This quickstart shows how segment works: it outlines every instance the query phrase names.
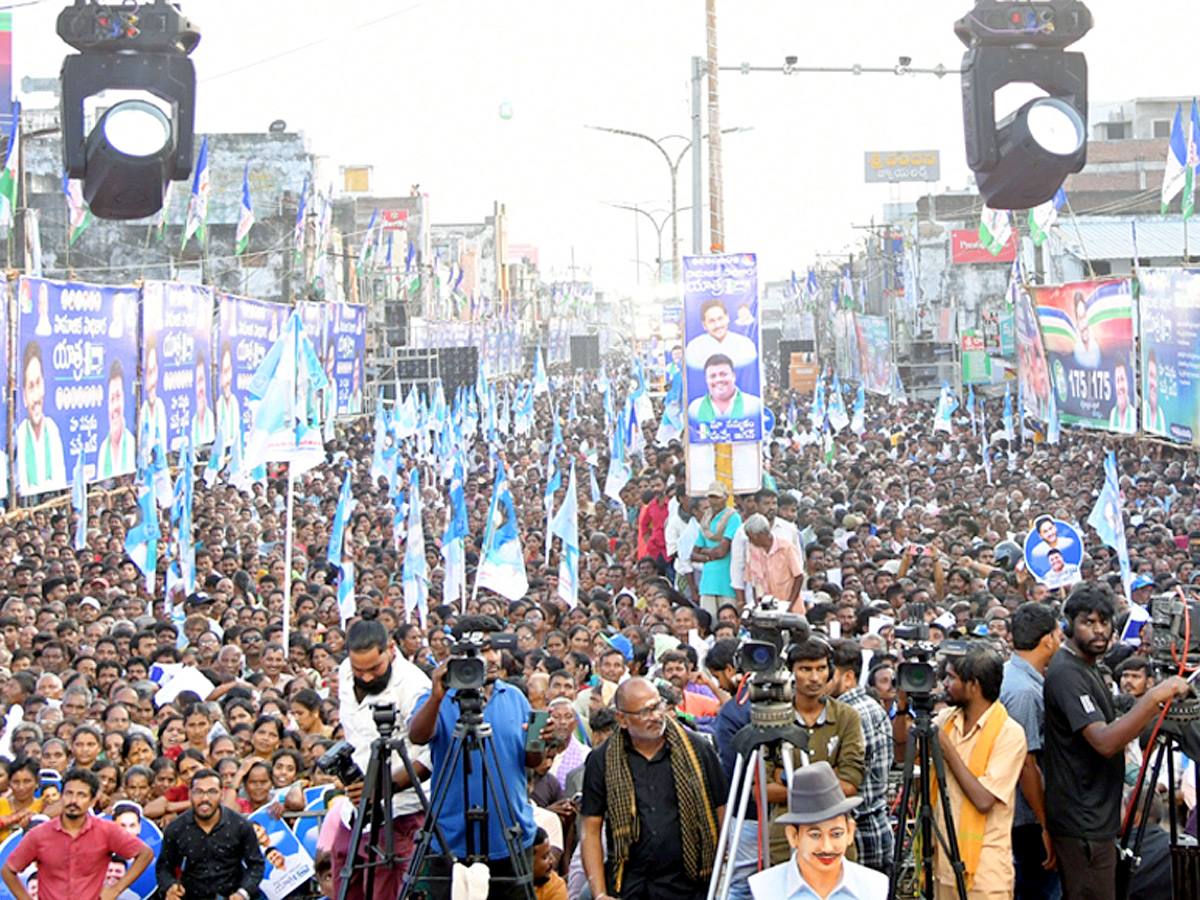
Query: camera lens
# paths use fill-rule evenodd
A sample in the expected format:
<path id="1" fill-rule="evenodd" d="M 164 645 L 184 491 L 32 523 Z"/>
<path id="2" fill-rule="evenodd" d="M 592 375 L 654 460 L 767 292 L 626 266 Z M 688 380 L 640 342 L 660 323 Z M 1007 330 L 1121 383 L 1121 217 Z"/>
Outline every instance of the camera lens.
<path id="1" fill-rule="evenodd" d="M 458 690 L 475 689 L 484 686 L 486 671 L 486 663 L 480 657 L 467 657 L 465 658 L 451 660 L 447 666 L 446 679 L 447 687 Z"/>

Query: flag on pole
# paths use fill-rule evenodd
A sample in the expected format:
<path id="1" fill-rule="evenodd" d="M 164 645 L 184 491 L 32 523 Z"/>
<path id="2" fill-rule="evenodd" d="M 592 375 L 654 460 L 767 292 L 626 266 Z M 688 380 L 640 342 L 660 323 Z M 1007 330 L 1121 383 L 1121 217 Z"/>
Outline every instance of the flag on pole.
<path id="1" fill-rule="evenodd" d="M 1055 392 L 1051 390 L 1049 396 L 1048 423 L 1046 437 L 1047 443 L 1054 445 L 1059 444 L 1061 439 L 1061 421 L 1058 413 Z"/>
<path id="2" fill-rule="evenodd" d="M 320 391 L 328 386 L 328 380 L 304 331 L 298 313 L 293 311 L 281 334 L 261 362 L 247 388 L 250 395 L 251 427 L 243 453 L 242 469 L 250 471 L 267 462 L 290 462 L 292 475 L 303 473 L 325 460 L 316 400 Z"/>
<path id="3" fill-rule="evenodd" d="M 860 383 L 857 389 L 857 393 L 850 424 L 852 431 L 861 438 L 865 431 L 865 393 L 863 385 Z"/>
<path id="4" fill-rule="evenodd" d="M 340 617 L 344 628 L 346 624 L 356 613 L 355 572 L 353 560 L 349 562 L 342 570 L 337 590 L 337 601 Z"/>
<path id="5" fill-rule="evenodd" d="M 373 212 L 361 244 L 356 267 L 356 271 L 359 276 L 362 275 L 371 256 L 373 246 L 372 241 L 374 234 L 379 210 L 376 207 Z"/>
<path id="6" fill-rule="evenodd" d="M 298 266 L 303 264 L 304 256 L 305 220 L 307 201 L 307 178 L 305 178 L 302 187 L 294 229 L 295 262 Z"/>
<path id="7" fill-rule="evenodd" d="M 339 568 L 343 568 L 342 554 L 344 543 L 346 527 L 355 504 L 351 491 L 351 469 L 347 467 L 331 527 L 327 556 L 327 562 Z"/>
<path id="8" fill-rule="evenodd" d="M 196 163 L 196 169 L 183 231 L 181 250 L 186 248 L 193 235 L 197 236 L 201 243 L 205 241 L 210 191 L 210 177 L 206 136 L 203 140 Z"/>
<path id="9" fill-rule="evenodd" d="M 827 408 L 827 419 L 834 430 L 839 432 L 847 426 L 850 422 L 849 416 L 847 415 L 839 379 L 835 372 Z"/>
<path id="10" fill-rule="evenodd" d="M 1184 191 L 1190 180 L 1188 174 L 1189 140 L 1183 124 L 1182 104 L 1178 104 L 1172 126 L 1161 190 L 1161 213 L 1166 214 L 1171 203 L 1177 195 Z"/>
<path id="11" fill-rule="evenodd" d="M 1105 480 L 1095 506 L 1089 516 L 1087 524 L 1094 528 L 1103 543 L 1117 551 L 1126 598 L 1131 599 L 1132 574 L 1125 531 L 1123 509 L 1116 459 L 1113 451 L 1109 450 L 1104 461 Z"/>
<path id="12" fill-rule="evenodd" d="M 209 457 L 203 475 L 206 486 L 211 489 L 224 463 L 225 445 L 225 429 L 217 427 L 213 443 L 210 448 Z M 240 422 L 235 424 L 240 428 Z"/>
<path id="13" fill-rule="evenodd" d="M 9 136 L 4 168 L 0 175 L 0 225 L 10 229 L 14 226 L 18 199 L 20 146 L 20 103 L 15 101 L 12 105 L 12 125 Z"/>
<path id="14" fill-rule="evenodd" d="M 942 387 L 935 414 L 935 419 L 933 427 L 934 431 L 942 431 L 952 435 L 952 414 L 958 408 L 959 404 L 948 382 L 944 381 Z"/>
<path id="15" fill-rule="evenodd" d="M 428 611 L 428 594 L 429 580 L 428 565 L 425 555 L 419 470 L 415 465 L 410 472 L 409 503 L 405 552 L 402 569 L 402 581 L 406 614 L 416 609 L 422 629 L 426 626 Z"/>
<path id="16" fill-rule="evenodd" d="M 547 463 L 547 472 L 552 473 L 548 477 L 543 499 L 546 522 L 546 534 L 544 547 L 545 563 L 549 563 L 552 538 L 551 530 L 554 498 L 556 493 L 562 486 L 561 468 L 555 463 L 555 454 L 558 446 L 552 441 Z"/>
<path id="17" fill-rule="evenodd" d="M 542 350 L 536 347 L 535 366 L 532 391 L 534 395 L 544 393 L 548 393 L 550 389 L 548 377 L 545 368 Z"/>
<path id="18" fill-rule="evenodd" d="M 81 445 L 74 469 L 72 485 L 72 505 L 77 514 L 77 519 L 73 545 L 75 550 L 83 550 L 86 546 L 86 538 L 88 525 L 87 520 L 88 513 L 86 487 L 84 479 L 83 450 Z"/>
<path id="19" fill-rule="evenodd" d="M 476 573 L 475 591 L 481 588 L 489 589 L 513 601 L 521 599 L 528 591 L 528 583 L 517 526 L 517 519 L 503 461 L 496 459 L 496 479 L 490 506 L 482 554 Z"/>
<path id="20" fill-rule="evenodd" d="M 64 173 L 63 180 L 63 189 L 67 204 L 68 212 L 69 244 L 73 246 L 75 242 L 91 223 L 92 215 L 83 197 L 81 180 L 75 179 L 68 179 Z"/>
<path id="21" fill-rule="evenodd" d="M 1049 235 L 1049 230 L 1056 220 L 1058 211 L 1065 202 L 1065 191 L 1060 187 L 1052 198 L 1029 211 L 1029 230 L 1035 246 L 1041 246 Z"/>
<path id="22" fill-rule="evenodd" d="M 1200 119 L 1198 113 L 1196 100 L 1193 99 L 1187 136 L 1187 163 L 1184 174 L 1185 178 L 1182 205 L 1182 216 L 1186 223 L 1194 211 L 1195 197 L 1195 177 L 1197 170 L 1200 166 L 1200 156 L 1198 156 L 1198 143 L 1200 143 Z"/>
<path id="23" fill-rule="evenodd" d="M 683 376 L 681 368 L 677 367 L 670 377 L 670 382 L 664 399 L 663 410 L 656 434 L 655 441 L 659 446 L 664 446 L 683 435 L 683 415 L 682 392 Z"/>
<path id="24" fill-rule="evenodd" d="M 160 536 L 160 531 L 156 505 L 153 475 L 148 468 L 142 467 L 137 474 L 137 517 L 134 523 L 128 530 L 125 537 L 125 552 L 146 578 L 148 591 L 153 595 L 155 588 L 155 579 L 157 567 L 157 543 Z"/>
<path id="25" fill-rule="evenodd" d="M 590 494 L 592 503 L 597 504 L 602 500 L 602 496 L 599 487 L 595 472 L 595 468 L 589 463 Z"/>
<path id="26" fill-rule="evenodd" d="M 552 523 L 551 532 L 562 540 L 558 577 L 558 596 L 573 609 L 578 603 L 578 573 L 580 550 L 578 528 L 578 509 L 575 461 L 572 461 L 566 497 Z"/>
<path id="27" fill-rule="evenodd" d="M 1006 384 L 1003 414 L 1003 425 L 1006 438 L 1010 445 L 1016 440 L 1011 392 Z"/>
<path id="28" fill-rule="evenodd" d="M 242 195 L 238 221 L 235 233 L 235 255 L 241 255 L 247 249 L 250 231 L 255 221 L 248 181 L 248 161 L 244 170 Z"/>
<path id="29" fill-rule="evenodd" d="M 156 215 L 152 226 L 155 242 L 160 243 L 164 240 L 165 234 L 165 228 L 169 212 L 169 206 L 172 192 L 171 189 L 172 182 L 168 182 L 164 193 L 162 206 Z"/>
<path id="30" fill-rule="evenodd" d="M 993 210 L 985 204 L 983 208 L 978 234 L 980 244 L 993 255 L 997 255 L 1008 243 L 1012 234 L 1012 226 L 1008 210 Z"/>
<path id="31" fill-rule="evenodd" d="M 973 385 L 968 385 L 968 396 L 966 406 L 971 421 L 972 434 L 975 435 L 977 431 L 976 412 L 976 400 Z"/>

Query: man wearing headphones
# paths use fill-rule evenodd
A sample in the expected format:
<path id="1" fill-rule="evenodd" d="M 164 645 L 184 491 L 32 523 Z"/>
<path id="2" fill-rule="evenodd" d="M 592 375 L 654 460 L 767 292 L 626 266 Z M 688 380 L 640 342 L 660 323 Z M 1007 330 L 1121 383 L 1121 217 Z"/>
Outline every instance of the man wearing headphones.
<path id="1" fill-rule="evenodd" d="M 1044 755 L 1046 826 L 1052 837 L 1066 900 L 1082 898 L 1115 899 L 1116 840 L 1119 832 L 1125 745 L 1134 740 L 1158 713 L 1163 703 L 1188 694 L 1191 688 L 1181 677 L 1172 677 L 1150 688 L 1124 716 L 1116 719 L 1111 695 L 1095 666 L 1111 644 L 1115 609 L 1109 590 L 1094 582 L 1081 582 L 1072 591 L 1063 607 L 1066 640 L 1046 668 L 1044 689 L 1045 713 Z"/>

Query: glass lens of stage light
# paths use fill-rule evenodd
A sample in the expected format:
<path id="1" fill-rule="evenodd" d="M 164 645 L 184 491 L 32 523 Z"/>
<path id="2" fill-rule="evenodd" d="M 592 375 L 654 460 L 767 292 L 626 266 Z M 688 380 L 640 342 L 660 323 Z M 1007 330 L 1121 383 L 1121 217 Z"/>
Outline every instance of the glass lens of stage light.
<path id="1" fill-rule="evenodd" d="M 104 118 L 103 129 L 106 140 L 117 151 L 130 157 L 150 157 L 162 151 L 170 141 L 172 133 L 170 121 L 162 111 L 149 103 L 137 100 L 130 100 L 118 104 L 108 111 Z"/>
<path id="2" fill-rule="evenodd" d="M 1072 107 L 1060 100 L 1049 98 L 1032 103 L 1026 113 L 1026 121 L 1030 135 L 1043 150 L 1058 156 L 1068 156 L 1076 152 L 1082 144 L 1084 139 L 1083 123 L 1079 115 Z"/>

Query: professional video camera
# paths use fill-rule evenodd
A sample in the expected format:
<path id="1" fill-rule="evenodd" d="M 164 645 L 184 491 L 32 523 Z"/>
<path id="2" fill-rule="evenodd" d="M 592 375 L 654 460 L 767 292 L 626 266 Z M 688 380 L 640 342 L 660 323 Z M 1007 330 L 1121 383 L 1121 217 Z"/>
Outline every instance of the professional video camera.
<path id="1" fill-rule="evenodd" d="M 1187 673 L 1200 666 L 1200 599 L 1195 594 L 1176 591 L 1155 595 L 1151 602 L 1151 624 L 1153 630 L 1150 655 L 1156 678 L 1160 680 L 1180 672 L 1181 663 Z M 1174 700 L 1169 707 L 1167 718 L 1179 722 L 1192 722 L 1200 719 L 1200 700 L 1194 695 Z"/>
<path id="2" fill-rule="evenodd" d="M 464 636 L 462 640 L 452 646 L 451 651 L 458 657 L 448 661 L 445 679 L 445 687 L 459 691 L 469 691 L 481 689 L 485 682 L 486 664 L 479 654 L 483 649 L 511 650 L 517 648 L 516 634 L 494 632 L 489 635 L 472 633 Z"/>
<path id="3" fill-rule="evenodd" d="M 738 669 L 751 674 L 748 690 L 751 707 L 751 723 L 758 727 L 782 727 L 794 724 L 794 711 L 792 707 L 794 692 L 793 678 L 781 655 L 788 644 L 804 641 L 809 636 L 809 623 L 803 615 L 786 612 L 775 597 L 764 597 L 756 607 L 747 607 L 743 614 L 743 623 L 750 636 L 739 646 L 735 662 Z"/>
<path id="4" fill-rule="evenodd" d="M 904 661 L 897 668 L 896 690 L 905 692 L 911 699 L 914 706 L 931 703 L 931 697 L 939 682 L 938 667 L 933 662 L 941 663 L 947 659 L 964 656 L 969 648 L 969 642 L 960 640 L 945 640 L 935 645 L 925 640 L 917 640 L 913 645 L 903 650 Z M 913 639 L 900 633 L 901 627 L 897 626 L 896 635 L 908 639 Z M 926 635 L 929 627 L 922 625 Z"/>

